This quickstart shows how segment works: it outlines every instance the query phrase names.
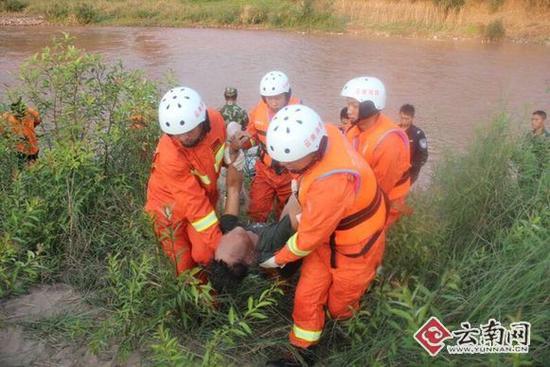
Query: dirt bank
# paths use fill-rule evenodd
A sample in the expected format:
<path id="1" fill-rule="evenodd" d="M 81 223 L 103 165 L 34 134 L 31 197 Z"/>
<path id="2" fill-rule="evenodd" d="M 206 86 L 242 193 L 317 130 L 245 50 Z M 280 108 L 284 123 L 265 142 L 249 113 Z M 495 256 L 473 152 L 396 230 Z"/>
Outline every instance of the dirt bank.
<path id="1" fill-rule="evenodd" d="M 119 366 L 142 366 L 139 353 L 132 354 L 125 363 L 118 362 L 115 357 L 99 357 L 94 355 L 86 345 L 59 340 L 34 333 L 29 326 L 49 319 L 81 314 L 85 312 L 98 312 L 83 301 L 83 296 L 66 284 L 55 284 L 53 285 L 44 285 L 34 288 L 26 295 L 6 300 L 0 303 L 0 366 L 8 367 L 31 366 L 81 367 L 90 366 L 112 367 Z"/>

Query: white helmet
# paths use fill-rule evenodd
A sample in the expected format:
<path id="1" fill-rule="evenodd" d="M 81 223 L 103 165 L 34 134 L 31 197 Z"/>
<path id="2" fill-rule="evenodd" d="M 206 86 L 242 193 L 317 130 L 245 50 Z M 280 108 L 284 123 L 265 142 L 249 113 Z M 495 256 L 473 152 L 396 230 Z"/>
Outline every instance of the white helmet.
<path id="1" fill-rule="evenodd" d="M 341 96 L 355 99 L 360 103 L 368 101 L 372 101 L 376 109 L 381 110 L 385 108 L 386 100 L 386 92 L 384 84 L 377 78 L 366 76 L 355 78 L 346 83 L 341 92 Z"/>
<path id="2" fill-rule="evenodd" d="M 162 132 L 173 135 L 183 134 L 192 130 L 206 119 L 206 107 L 199 94 L 193 89 L 186 87 L 177 87 L 168 91 L 163 97 L 159 105 L 159 122 Z"/>
<path id="3" fill-rule="evenodd" d="M 269 155 L 275 160 L 281 162 L 292 162 L 298 160 L 319 149 L 322 139 L 327 133 L 323 123 L 319 115 L 312 109 L 303 105 L 298 104 L 294 105 L 290 105 L 277 112 L 269 124 L 266 136 L 266 148 Z"/>
<path id="4" fill-rule="evenodd" d="M 260 83 L 260 95 L 265 97 L 269 96 L 273 96 L 281 94 L 290 92 L 290 85 L 288 77 L 283 72 L 277 71 L 271 71 L 264 75 Z"/>

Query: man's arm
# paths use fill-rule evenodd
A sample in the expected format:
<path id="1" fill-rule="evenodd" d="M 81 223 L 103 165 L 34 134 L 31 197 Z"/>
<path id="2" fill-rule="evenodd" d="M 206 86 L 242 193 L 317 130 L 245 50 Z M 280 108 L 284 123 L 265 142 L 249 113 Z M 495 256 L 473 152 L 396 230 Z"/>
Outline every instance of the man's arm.
<path id="1" fill-rule="evenodd" d="M 231 164 L 227 166 L 226 187 L 226 200 L 224 210 L 224 215 L 231 215 L 238 216 L 240 209 L 240 193 L 243 179 L 242 172 L 240 172 Z"/>

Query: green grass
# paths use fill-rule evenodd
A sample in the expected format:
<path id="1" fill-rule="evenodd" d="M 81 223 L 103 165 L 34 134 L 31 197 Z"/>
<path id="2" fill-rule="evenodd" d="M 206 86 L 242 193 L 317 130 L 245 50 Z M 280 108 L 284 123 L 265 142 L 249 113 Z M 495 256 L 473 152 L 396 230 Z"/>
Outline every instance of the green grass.
<path id="1" fill-rule="evenodd" d="M 314 30 L 330 30 L 334 31 L 343 30 L 344 25 L 343 20 L 333 14 L 330 9 L 330 2 L 307 0 L 302 1 L 280 0 L 255 0 L 251 1 L 235 0 L 221 0 L 203 1 L 181 0 L 141 1 L 135 2 L 98 0 L 94 1 L 87 0 L 75 2 L 64 0 L 47 1 L 43 0 L 37 0 L 29 3 L 27 10 L 29 14 L 46 15 L 49 22 L 57 24 L 92 24 L 115 25 L 150 26 L 233 26 L 237 27 L 248 26 L 267 28 L 280 28 Z"/>
<path id="2" fill-rule="evenodd" d="M 219 295 L 214 302 L 209 285 L 198 282 L 191 272 L 175 278 L 172 265 L 164 258 L 143 210 L 145 187 L 150 167 L 149 159 L 159 135 L 156 123 L 156 106 L 159 96 L 169 85 L 154 84 L 137 71 L 126 71 L 122 65 L 107 65 L 99 57 L 74 48 L 67 39 L 58 41 L 21 65 L 21 84 L 6 94 L 8 99 L 19 95 L 42 112 L 45 122 L 40 131 L 43 148 L 38 162 L 30 168 L 20 168 L 9 139 L 0 139 L 0 167 L 5 174 L 0 177 L 0 287 L 2 299 L 27 291 L 32 284 L 63 281 L 87 295 L 86 302 L 100 314 L 79 313 L 59 316 L 25 325 L 29 331 L 52 340 L 86 344 L 95 353 L 115 354 L 121 361 L 134 350 L 140 350 L 147 364 L 168 366 L 191 365 L 261 365 L 267 358 L 277 356 L 288 348 L 286 337 L 290 325 L 293 285 L 277 284 L 256 273 L 248 277 L 236 296 Z M 438 163 L 429 189 L 413 194 L 414 215 L 403 219 L 389 235 L 383 273 L 363 299 L 363 307 L 352 320 L 327 323 L 318 356 L 329 366 L 482 365 L 541 365 L 548 360 L 550 257 L 547 247 L 550 237 L 549 147 L 512 136 L 507 115 L 501 115 L 486 129 L 481 131 L 464 153 L 450 152 Z M 477 326 L 492 317 L 506 324 L 519 320 L 532 322 L 532 351 L 526 355 L 482 355 L 429 357 L 411 337 L 430 316 L 437 316 L 453 331 L 465 320 Z M 142 113 L 150 124 L 140 131 L 128 130 L 131 114 Z"/>

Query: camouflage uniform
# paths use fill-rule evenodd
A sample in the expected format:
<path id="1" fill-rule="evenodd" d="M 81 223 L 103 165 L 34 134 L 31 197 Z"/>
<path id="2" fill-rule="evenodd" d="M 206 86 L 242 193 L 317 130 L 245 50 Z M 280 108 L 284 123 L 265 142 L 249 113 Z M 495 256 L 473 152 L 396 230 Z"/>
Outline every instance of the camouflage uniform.
<path id="1" fill-rule="evenodd" d="M 219 110 L 225 120 L 226 124 L 232 121 L 234 121 L 240 124 L 243 130 L 246 129 L 248 122 L 248 115 L 246 110 L 236 104 L 226 104 Z"/>

